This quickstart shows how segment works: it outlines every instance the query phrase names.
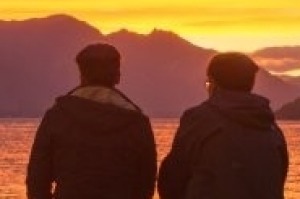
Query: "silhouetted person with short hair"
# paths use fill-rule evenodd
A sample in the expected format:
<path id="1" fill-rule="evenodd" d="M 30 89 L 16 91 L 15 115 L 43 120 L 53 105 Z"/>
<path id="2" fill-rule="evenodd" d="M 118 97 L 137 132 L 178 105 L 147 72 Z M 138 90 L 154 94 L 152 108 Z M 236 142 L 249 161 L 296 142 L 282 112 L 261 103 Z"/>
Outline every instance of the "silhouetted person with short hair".
<path id="1" fill-rule="evenodd" d="M 212 58 L 207 69 L 208 80 L 206 83 L 210 98 L 200 105 L 186 111 L 181 119 L 179 128 L 176 134 L 171 151 L 162 163 L 159 176 L 158 188 L 161 199 L 284 199 L 284 184 L 287 176 L 288 162 L 287 146 L 283 134 L 276 124 L 267 99 L 258 95 L 251 93 L 255 80 L 255 76 L 259 67 L 246 55 L 238 53 L 221 53 Z"/>
<path id="2" fill-rule="evenodd" d="M 149 120 L 134 103 L 114 87 L 120 80 L 120 54 L 113 46 L 101 43 L 87 46 L 77 55 L 76 59 L 81 75 L 81 85 L 66 95 L 58 98 L 54 106 L 47 111 L 37 131 L 32 149 L 28 167 L 27 184 L 27 194 L 29 199 L 105 199 L 151 199 L 153 195 L 156 175 L 156 153 L 154 139 Z M 56 183 L 54 192 L 53 183 Z"/>

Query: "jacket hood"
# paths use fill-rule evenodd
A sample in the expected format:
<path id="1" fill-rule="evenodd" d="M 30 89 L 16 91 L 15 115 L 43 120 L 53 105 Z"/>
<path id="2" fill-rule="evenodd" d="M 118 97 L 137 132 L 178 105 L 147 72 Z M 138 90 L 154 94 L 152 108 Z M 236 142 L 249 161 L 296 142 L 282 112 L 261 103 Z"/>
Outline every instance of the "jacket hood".
<path id="1" fill-rule="evenodd" d="M 269 128 L 274 122 L 274 115 L 269 105 L 269 100 L 261 96 L 255 94 L 244 92 L 238 92 L 223 90 L 219 89 L 209 98 L 208 103 L 213 107 L 221 114 L 227 117 L 231 120 L 233 120 L 243 125 L 258 128 Z"/>
<path id="2" fill-rule="evenodd" d="M 71 121 L 88 129 L 96 129 L 104 133 L 118 132 L 117 130 L 125 127 L 135 122 L 137 118 L 145 117 L 137 106 L 130 101 L 127 97 L 120 92 L 116 90 L 111 90 L 107 88 L 97 87 L 83 87 L 77 89 L 73 91 L 67 95 L 63 96 L 57 98 L 55 103 L 54 108 L 58 114 L 61 114 L 66 117 L 70 118 Z"/>

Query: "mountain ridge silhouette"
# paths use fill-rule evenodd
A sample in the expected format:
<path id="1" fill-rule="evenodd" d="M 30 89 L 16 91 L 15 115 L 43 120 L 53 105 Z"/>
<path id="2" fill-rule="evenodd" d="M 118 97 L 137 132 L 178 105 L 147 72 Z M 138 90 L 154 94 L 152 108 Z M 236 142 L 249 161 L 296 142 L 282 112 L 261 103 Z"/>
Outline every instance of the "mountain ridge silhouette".
<path id="1" fill-rule="evenodd" d="M 117 32 L 105 35 L 87 23 L 66 15 L 57 15 L 38 19 L 32 19 L 24 21 L 0 21 L 0 59 L 1 63 L 0 84 L 0 117 L 40 117 L 46 109 L 53 104 L 56 96 L 64 94 L 78 84 L 79 76 L 74 60 L 76 53 L 88 44 L 96 42 L 106 42 L 115 45 L 120 51 L 122 55 L 122 79 L 119 87 L 152 117 L 178 117 L 187 108 L 201 103 L 207 96 L 204 86 L 206 67 L 211 57 L 219 51 L 199 47 L 183 39 L 175 33 L 154 29 L 151 33 L 144 35 L 131 32 L 125 29 Z M 255 92 L 263 94 L 272 99 L 272 106 L 275 110 L 285 103 L 297 97 L 298 88 L 290 85 L 262 70 L 259 75 Z"/>

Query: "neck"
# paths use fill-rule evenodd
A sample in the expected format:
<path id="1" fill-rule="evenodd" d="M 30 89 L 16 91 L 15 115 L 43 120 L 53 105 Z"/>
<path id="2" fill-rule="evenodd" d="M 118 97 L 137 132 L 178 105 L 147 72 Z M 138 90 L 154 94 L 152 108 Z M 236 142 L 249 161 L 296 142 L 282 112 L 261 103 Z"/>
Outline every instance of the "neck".
<path id="1" fill-rule="evenodd" d="M 89 83 L 90 84 L 84 83 L 86 84 L 81 83 L 80 86 L 81 87 L 89 87 L 87 86 L 95 87 L 103 87 L 111 89 L 114 89 L 115 87 L 116 86 L 112 86 L 103 84 Z"/>

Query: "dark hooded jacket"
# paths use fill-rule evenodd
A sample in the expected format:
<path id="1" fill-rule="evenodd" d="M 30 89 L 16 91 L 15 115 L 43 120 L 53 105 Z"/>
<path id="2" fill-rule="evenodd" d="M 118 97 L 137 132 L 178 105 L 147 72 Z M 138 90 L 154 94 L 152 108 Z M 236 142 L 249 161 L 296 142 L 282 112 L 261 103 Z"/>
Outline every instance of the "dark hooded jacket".
<path id="1" fill-rule="evenodd" d="M 218 90 L 215 94 L 202 104 L 185 112 L 181 119 L 178 131 L 175 137 L 171 151 L 162 163 L 159 176 L 158 188 L 161 199 L 283 199 L 284 185 L 287 173 L 288 163 L 288 158 L 286 142 L 281 131 L 275 123 L 273 114 L 269 107 L 269 101 L 263 97 L 249 93 L 233 92 L 222 90 Z"/>
<path id="2" fill-rule="evenodd" d="M 103 89 L 106 91 L 99 94 L 92 92 L 85 96 L 75 95 L 69 94 L 65 96 L 58 98 L 55 104 L 45 115 L 38 129 L 33 145 L 28 167 L 27 184 L 27 194 L 29 199 L 97 199 L 149 199 L 153 197 L 156 174 L 156 154 L 154 140 L 149 121 L 147 117 L 143 115 L 141 111 L 122 94 L 116 90 L 112 91 Z M 55 191 L 52 186 L 55 182 Z"/>

